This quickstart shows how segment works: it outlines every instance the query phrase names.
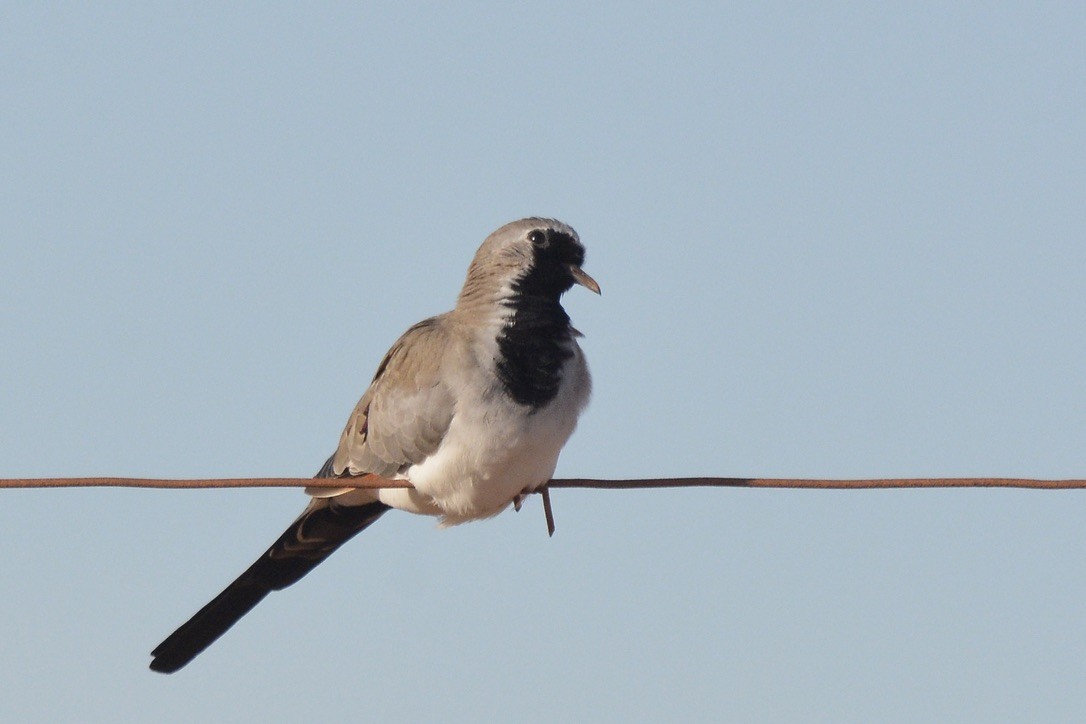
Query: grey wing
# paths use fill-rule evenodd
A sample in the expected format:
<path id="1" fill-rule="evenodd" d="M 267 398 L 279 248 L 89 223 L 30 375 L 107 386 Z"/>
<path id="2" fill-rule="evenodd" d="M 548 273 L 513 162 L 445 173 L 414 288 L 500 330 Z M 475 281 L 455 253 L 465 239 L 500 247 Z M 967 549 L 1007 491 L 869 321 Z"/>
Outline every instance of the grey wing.
<path id="1" fill-rule="evenodd" d="M 425 320 L 413 326 L 396 342 L 383 359 L 371 384 L 355 408 L 341 436 L 338 448 L 330 459 L 330 474 L 337 477 L 371 473 L 391 477 L 422 461 L 437 450 L 455 413 L 455 398 L 447 384 L 445 362 L 451 354 L 454 341 L 446 328 L 444 315 Z"/>
<path id="2" fill-rule="evenodd" d="M 455 401 L 443 377 L 444 361 L 452 354 L 450 338 L 441 316 L 416 324 L 401 337 L 384 358 L 370 386 L 352 414 L 336 451 L 316 477 L 349 476 L 370 472 L 391 477 L 437 450 L 455 412 Z M 390 508 L 374 499 L 351 501 L 336 497 L 337 490 L 312 490 L 316 498 L 279 539 L 244 573 L 156 648 L 151 668 L 161 672 L 176 672 L 222 635 L 272 590 L 281 590 L 297 581 L 352 537 L 369 526 Z"/>

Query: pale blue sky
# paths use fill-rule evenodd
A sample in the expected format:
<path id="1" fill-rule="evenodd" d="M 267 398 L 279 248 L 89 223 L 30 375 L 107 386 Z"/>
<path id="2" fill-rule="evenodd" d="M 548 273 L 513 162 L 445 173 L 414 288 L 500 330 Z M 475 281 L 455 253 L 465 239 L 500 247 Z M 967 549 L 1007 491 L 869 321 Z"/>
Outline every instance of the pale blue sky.
<path id="1" fill-rule="evenodd" d="M 595 399 L 559 464 L 559 476 L 1086 476 L 1086 306 L 1086 93 L 1086 7 L 1081 3 L 1011 4 L 615 4 L 610 6 L 470 4 L 377 10 L 342 4 L 6 4 L 0 18 L 0 476 L 118 475 L 180 477 L 313 474 L 324 460 L 385 349 L 410 323 L 451 306 L 475 247 L 492 228 L 527 214 L 558 216 L 580 231 L 602 298 L 574 289 L 566 298 L 596 376 Z M 724 490 L 554 493 L 558 535 L 548 541 L 538 501 L 495 520 L 439 532 L 430 519 L 391 514 L 295 587 L 270 598 L 178 676 L 150 674 L 148 651 L 259 555 L 305 504 L 300 491 L 4 491 L 0 719 L 7 721 L 587 720 L 896 721 L 1078 720 L 1086 716 L 1086 494 L 1009 491 L 831 492 Z"/>

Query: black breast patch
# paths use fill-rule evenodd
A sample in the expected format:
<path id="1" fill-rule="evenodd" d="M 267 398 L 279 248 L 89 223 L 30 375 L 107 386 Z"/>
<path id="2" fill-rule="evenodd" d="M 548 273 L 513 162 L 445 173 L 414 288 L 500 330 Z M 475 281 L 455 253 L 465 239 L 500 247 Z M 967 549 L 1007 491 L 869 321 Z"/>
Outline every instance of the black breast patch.
<path id="1" fill-rule="evenodd" d="M 573 356 L 570 320 L 560 303 L 560 296 L 574 284 L 570 266 L 579 266 L 584 260 L 584 249 L 570 234 L 547 228 L 544 243 L 534 243 L 532 262 L 525 274 L 512 284 L 512 294 L 503 304 L 512 310 L 506 325 L 497 336 L 499 355 L 496 366 L 498 376 L 505 389 L 518 403 L 537 409 L 552 401 L 559 394 L 563 365 Z"/>
<path id="2" fill-rule="evenodd" d="M 573 354 L 570 343 L 571 335 L 568 316 L 557 302 L 547 303 L 527 297 L 515 297 L 511 303 L 514 310 L 509 323 L 498 335 L 499 357 L 497 364 L 498 376 L 507 392 L 519 403 L 534 408 L 542 407 L 554 399 L 560 389 L 562 366 Z"/>

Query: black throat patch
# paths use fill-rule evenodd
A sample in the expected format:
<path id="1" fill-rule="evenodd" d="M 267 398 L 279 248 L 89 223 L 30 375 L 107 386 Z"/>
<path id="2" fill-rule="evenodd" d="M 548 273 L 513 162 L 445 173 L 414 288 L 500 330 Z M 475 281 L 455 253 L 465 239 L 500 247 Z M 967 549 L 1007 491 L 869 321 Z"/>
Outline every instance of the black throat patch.
<path id="1" fill-rule="evenodd" d="M 542 407 L 554 399 L 559 392 L 563 365 L 572 355 L 569 318 L 557 300 L 546 300 L 517 293 L 507 304 L 514 310 L 510 320 L 497 337 L 499 356 L 496 367 L 498 376 L 505 389 L 518 403 L 534 408 Z"/>
<path id="2" fill-rule="evenodd" d="M 569 268 L 570 261 L 578 264 L 583 261 L 583 249 L 567 235 L 550 231 L 548 244 L 534 249 L 533 263 L 525 275 L 512 284 L 512 296 L 503 303 L 512 310 L 506 325 L 497 336 L 499 355 L 496 366 L 498 376 L 504 388 L 518 403 L 537 409 L 553 400 L 560 389 L 563 365 L 573 356 L 570 319 L 560 304 L 560 296 L 574 284 Z"/>

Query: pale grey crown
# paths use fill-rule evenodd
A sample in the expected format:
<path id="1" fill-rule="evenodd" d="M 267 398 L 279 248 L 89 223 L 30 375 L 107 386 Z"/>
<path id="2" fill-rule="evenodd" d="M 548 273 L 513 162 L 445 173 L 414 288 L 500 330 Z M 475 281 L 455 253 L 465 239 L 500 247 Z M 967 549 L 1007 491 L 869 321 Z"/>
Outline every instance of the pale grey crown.
<path id="1" fill-rule="evenodd" d="M 526 277 L 531 270 L 541 264 L 561 262 L 561 269 L 571 264 L 578 266 L 584 261 L 584 249 L 577 233 L 572 227 L 559 220 L 539 217 L 530 217 L 508 223 L 491 233 L 479 247 L 469 268 L 465 282 L 458 299 L 457 308 L 463 308 L 496 303 L 507 297 L 514 283 Z M 562 246 L 560 259 L 549 259 L 531 239 L 533 232 L 541 232 L 548 239 L 559 242 Z M 569 288 L 571 284 L 564 284 L 562 291 Z"/>

